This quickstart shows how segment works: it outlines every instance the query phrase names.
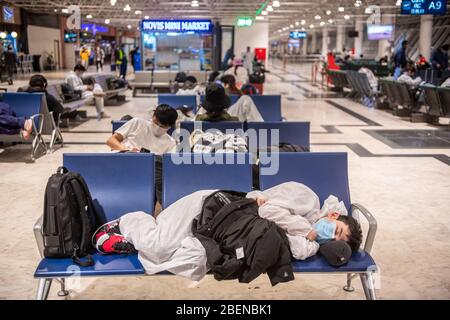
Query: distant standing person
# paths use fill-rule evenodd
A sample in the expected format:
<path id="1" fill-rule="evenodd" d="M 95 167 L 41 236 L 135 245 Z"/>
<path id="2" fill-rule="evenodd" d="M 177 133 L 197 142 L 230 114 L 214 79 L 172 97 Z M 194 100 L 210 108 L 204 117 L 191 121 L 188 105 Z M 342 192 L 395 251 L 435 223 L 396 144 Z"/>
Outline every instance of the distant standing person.
<path id="1" fill-rule="evenodd" d="M 249 75 L 253 73 L 253 65 L 254 55 L 251 51 L 251 47 L 249 46 L 248 45 L 246 52 L 243 54 L 244 66 L 247 70 Z"/>
<path id="2" fill-rule="evenodd" d="M 126 78 L 127 66 L 127 58 L 124 49 L 124 44 L 122 44 L 116 51 L 115 58 L 116 56 L 116 64 L 117 68 L 119 71 L 119 76 L 123 78 L 124 79 Z"/>
<path id="3" fill-rule="evenodd" d="M 16 65 L 17 61 L 17 57 L 13 49 L 12 45 L 8 45 L 7 51 L 5 52 L 4 53 L 4 59 L 8 75 L 8 83 L 9 85 L 13 85 L 13 77 L 14 69 Z"/>
<path id="4" fill-rule="evenodd" d="M 441 77 L 442 71 L 448 70 L 449 69 L 449 65 L 448 60 L 449 60 L 448 51 L 450 47 L 449 43 L 444 45 L 434 50 L 431 57 L 431 61 L 433 69 L 438 71 L 438 77 Z"/>
<path id="5" fill-rule="evenodd" d="M 105 53 L 103 49 L 99 46 L 101 45 L 97 45 L 95 49 L 95 56 L 96 66 L 97 72 L 102 72 L 103 70 L 103 65 Z"/>
<path id="6" fill-rule="evenodd" d="M 90 52 L 89 51 L 85 46 L 83 46 L 80 51 L 80 54 L 81 64 L 84 68 L 88 69 L 89 63 Z"/>
<path id="7" fill-rule="evenodd" d="M 395 69 L 394 74 L 394 78 L 395 80 L 401 75 L 403 70 L 405 70 L 407 66 L 407 62 L 406 49 L 408 45 L 408 41 L 404 40 L 402 43 L 401 47 L 395 54 L 394 59 Z"/>

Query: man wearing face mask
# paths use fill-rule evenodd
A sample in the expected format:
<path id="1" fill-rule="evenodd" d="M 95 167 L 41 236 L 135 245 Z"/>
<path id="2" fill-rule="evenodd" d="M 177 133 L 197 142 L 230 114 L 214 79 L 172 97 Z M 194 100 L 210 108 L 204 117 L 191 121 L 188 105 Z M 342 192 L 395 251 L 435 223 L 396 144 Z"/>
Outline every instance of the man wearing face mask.
<path id="1" fill-rule="evenodd" d="M 171 136 L 167 134 L 168 130 L 175 125 L 178 115 L 176 110 L 165 104 L 160 104 L 155 110 L 151 121 L 139 118 L 134 118 L 126 123 L 113 134 L 107 141 L 107 145 L 114 151 L 128 151 L 139 152 L 143 148 L 157 155 L 174 151 L 176 147 L 175 141 Z"/>

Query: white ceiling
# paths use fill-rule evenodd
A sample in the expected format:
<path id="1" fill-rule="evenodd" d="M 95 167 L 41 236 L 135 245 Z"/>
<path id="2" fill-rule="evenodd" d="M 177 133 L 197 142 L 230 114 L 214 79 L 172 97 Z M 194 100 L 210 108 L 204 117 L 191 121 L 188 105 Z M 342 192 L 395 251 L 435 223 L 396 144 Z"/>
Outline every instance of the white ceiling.
<path id="1" fill-rule="evenodd" d="M 117 0 L 113 7 L 109 0 L 13 0 L 5 1 L 34 12 L 59 13 L 70 5 L 79 5 L 84 19 L 88 14 L 93 16 L 91 22 L 103 23 L 105 19 L 111 19 L 111 25 L 126 28 L 129 24 L 135 30 L 138 26 L 140 21 L 146 16 L 153 18 L 209 18 L 223 22 L 232 23 L 238 16 L 249 16 L 254 17 L 258 9 L 272 4 L 273 1 L 255 0 L 198 0 L 199 7 L 191 7 L 191 0 Z M 305 26 L 313 25 L 320 27 L 319 23 L 323 21 L 329 26 L 328 20 L 333 19 L 331 25 L 342 24 L 352 25 L 355 17 L 367 17 L 363 10 L 371 5 L 379 5 L 383 14 L 397 14 L 400 9 L 396 5 L 397 0 L 361 0 L 361 7 L 355 7 L 355 0 L 290 0 L 286 1 L 280 0 L 280 6 L 274 8 L 274 10 L 264 17 L 264 21 L 269 22 L 271 32 L 274 33 L 281 28 L 288 27 L 298 21 L 305 20 Z M 340 12 L 336 9 L 342 5 L 346 11 Z M 130 11 L 122 10 L 127 4 L 131 7 Z M 349 14 L 351 19 L 345 20 L 343 15 Z M 321 20 L 313 19 L 317 15 L 321 15 Z M 330 15 L 325 14 L 327 10 L 332 11 Z M 134 14 L 138 9 L 142 14 Z"/>

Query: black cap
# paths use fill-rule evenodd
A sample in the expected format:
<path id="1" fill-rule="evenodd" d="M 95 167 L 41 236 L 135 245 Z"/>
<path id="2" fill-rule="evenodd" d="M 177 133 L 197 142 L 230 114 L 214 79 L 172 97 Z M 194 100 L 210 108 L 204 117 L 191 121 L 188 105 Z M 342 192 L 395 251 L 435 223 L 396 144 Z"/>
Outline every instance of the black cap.
<path id="1" fill-rule="evenodd" d="M 328 263 L 333 266 L 337 267 L 346 264 L 349 260 L 351 256 L 352 251 L 349 245 L 344 241 L 333 240 L 325 243 L 321 245 L 319 251 Z"/>
<path id="2" fill-rule="evenodd" d="M 226 95 L 224 87 L 215 83 L 211 83 L 206 89 L 205 102 L 204 109 L 209 113 L 219 113 L 225 109 L 230 107 L 231 103 L 229 96 Z"/>

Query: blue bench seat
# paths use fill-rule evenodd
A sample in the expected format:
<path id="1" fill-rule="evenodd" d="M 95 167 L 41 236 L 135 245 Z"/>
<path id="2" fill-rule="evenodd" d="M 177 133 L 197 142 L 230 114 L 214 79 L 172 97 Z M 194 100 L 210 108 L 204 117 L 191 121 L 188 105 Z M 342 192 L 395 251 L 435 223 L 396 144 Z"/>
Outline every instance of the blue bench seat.
<path id="1" fill-rule="evenodd" d="M 342 266 L 338 267 L 334 267 L 329 264 L 320 254 L 313 256 L 305 260 L 294 260 L 292 264 L 294 272 L 299 273 L 333 273 L 338 272 L 349 273 L 356 273 L 365 272 L 369 270 L 373 270 L 376 264 L 371 256 L 367 253 L 363 251 L 361 251 L 352 254 L 351 258 L 348 263 Z"/>

